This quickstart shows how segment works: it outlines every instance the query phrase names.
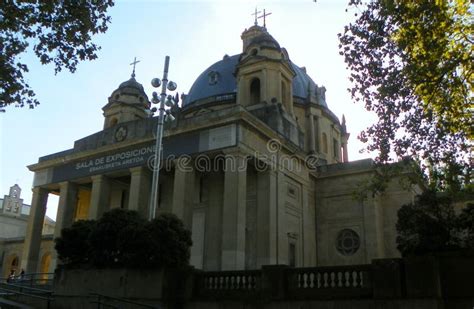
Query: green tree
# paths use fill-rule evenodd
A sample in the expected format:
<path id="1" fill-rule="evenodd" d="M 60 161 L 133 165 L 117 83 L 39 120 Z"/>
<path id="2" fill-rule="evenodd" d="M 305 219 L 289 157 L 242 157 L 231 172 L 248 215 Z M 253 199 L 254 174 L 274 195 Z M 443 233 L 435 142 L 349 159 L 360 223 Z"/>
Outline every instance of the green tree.
<path id="1" fill-rule="evenodd" d="M 121 239 L 124 235 L 124 233 L 131 233 L 140 227 L 145 225 L 146 221 L 135 211 L 116 208 L 104 213 L 101 218 L 97 221 L 97 225 L 90 235 L 91 252 L 93 264 L 99 267 L 113 267 L 124 266 L 126 262 L 123 257 L 129 258 L 130 249 L 125 250 L 126 254 L 124 257 L 123 247 L 124 243 Z M 137 237 L 135 241 L 140 241 L 140 235 L 136 235 L 137 233 L 133 232 L 133 235 Z M 125 244 L 130 244 L 130 242 L 126 242 Z"/>
<path id="2" fill-rule="evenodd" d="M 61 232 L 61 236 L 55 239 L 55 248 L 62 263 L 71 266 L 75 266 L 90 263 L 91 246 L 89 240 L 92 232 L 96 226 L 96 221 L 92 220 L 79 220 L 73 224 L 70 228 L 64 228 Z"/>
<path id="3" fill-rule="evenodd" d="M 442 252 L 465 249 L 474 249 L 474 205 L 471 204 L 461 210 L 460 214 L 456 215 L 454 204 L 455 200 L 452 195 L 444 193 L 440 194 L 433 190 L 428 190 L 419 195 L 414 203 L 403 205 L 398 212 L 398 220 L 396 226 L 398 234 L 396 241 L 398 250 L 404 255 L 421 255 L 431 253 Z"/>
<path id="4" fill-rule="evenodd" d="M 149 263 L 154 266 L 159 267 L 181 267 L 189 264 L 190 254 L 190 248 L 192 244 L 191 232 L 185 228 L 183 222 L 173 214 L 169 213 L 164 213 L 148 223 L 147 228 L 147 232 L 150 242 Z"/>
<path id="5" fill-rule="evenodd" d="M 111 0 L 99 1 L 88 0 L 80 1 L 67 0 L 59 1 L 24 1 L 2 0 L 0 8 L 0 110 L 11 104 L 21 107 L 26 105 L 32 108 L 39 104 L 31 87 L 27 84 L 24 75 L 28 70 L 28 66 L 20 61 L 20 56 L 32 43 L 34 52 L 42 64 L 54 63 L 56 74 L 64 68 L 73 73 L 76 69 L 79 61 L 97 59 L 96 51 L 101 47 L 91 42 L 92 35 L 105 32 L 110 21 L 107 11 L 115 3 Z"/>
<path id="6" fill-rule="evenodd" d="M 473 108 L 474 51 L 472 44 L 474 40 L 473 9 L 469 0 L 427 0 L 413 1 L 373 0 L 366 4 L 359 0 L 349 0 L 349 7 L 358 7 L 357 20 L 346 27 L 340 37 L 340 50 L 351 73 L 352 87 L 350 91 L 354 100 L 365 104 L 366 109 L 376 113 L 379 121 L 365 130 L 358 137 L 368 145 L 366 150 L 378 152 L 377 163 L 389 163 L 396 157 L 410 156 L 419 161 L 426 174 L 430 174 L 436 186 L 442 189 L 456 182 L 466 183 L 470 181 L 469 156 L 474 134 Z"/>
<path id="7" fill-rule="evenodd" d="M 460 234 L 462 238 L 462 243 L 463 247 L 470 248 L 474 249 L 474 204 L 470 203 L 463 209 L 462 209 L 461 213 L 458 218 L 458 226 L 460 230 Z"/>

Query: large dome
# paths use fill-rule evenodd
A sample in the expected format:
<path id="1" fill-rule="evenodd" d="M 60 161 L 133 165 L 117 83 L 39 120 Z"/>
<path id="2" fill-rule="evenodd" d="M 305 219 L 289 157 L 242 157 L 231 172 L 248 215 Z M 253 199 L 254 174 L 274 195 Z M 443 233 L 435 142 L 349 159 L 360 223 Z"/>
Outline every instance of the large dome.
<path id="1" fill-rule="evenodd" d="M 183 102 L 183 106 L 188 106 L 200 100 L 208 98 L 230 94 L 236 94 L 237 90 L 237 86 L 236 79 L 234 74 L 241 54 L 230 56 L 225 55 L 222 60 L 215 63 L 208 68 L 202 73 L 199 76 L 193 84 L 188 94 Z M 293 96 L 298 97 L 303 99 L 307 98 L 308 92 L 308 83 L 313 91 L 317 87 L 315 83 L 306 73 L 304 69 L 297 66 L 290 61 L 292 67 L 296 73 L 296 75 L 293 80 Z M 323 100 L 322 104 L 327 107 L 325 102 Z"/>

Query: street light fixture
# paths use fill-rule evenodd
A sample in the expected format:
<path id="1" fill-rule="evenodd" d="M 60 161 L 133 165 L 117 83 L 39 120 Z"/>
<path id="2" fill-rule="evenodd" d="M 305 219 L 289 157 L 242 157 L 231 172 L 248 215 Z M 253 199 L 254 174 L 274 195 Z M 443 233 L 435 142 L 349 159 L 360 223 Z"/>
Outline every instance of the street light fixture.
<path id="1" fill-rule="evenodd" d="M 159 104 L 159 113 L 156 133 L 155 156 L 153 171 L 153 175 L 149 211 L 149 219 L 152 220 L 156 217 L 156 210 L 158 206 L 159 190 L 159 169 L 161 160 L 163 128 L 164 122 L 172 121 L 176 118 L 171 114 L 170 110 L 165 110 L 165 106 L 172 108 L 177 106 L 178 102 L 178 95 L 174 99 L 172 95 L 167 96 L 166 91 L 175 91 L 177 87 L 176 83 L 172 81 L 168 81 L 168 72 L 170 56 L 165 57 L 164 71 L 162 81 L 158 78 L 153 78 L 151 82 L 152 86 L 156 88 L 162 87 L 160 96 L 159 98 L 157 92 L 152 92 L 152 104 Z M 156 107 L 152 108 L 152 112 L 156 112 Z"/>

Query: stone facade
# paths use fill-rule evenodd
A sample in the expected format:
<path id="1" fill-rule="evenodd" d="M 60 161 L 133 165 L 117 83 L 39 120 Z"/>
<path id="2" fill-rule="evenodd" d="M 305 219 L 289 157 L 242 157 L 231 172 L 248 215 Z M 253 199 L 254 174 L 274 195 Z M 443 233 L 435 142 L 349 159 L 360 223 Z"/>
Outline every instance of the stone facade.
<path id="1" fill-rule="evenodd" d="M 199 76 L 187 95 L 182 96 L 181 108 L 171 108 L 175 121 L 166 121 L 163 142 L 163 164 L 160 172 L 158 190 L 159 199 L 157 213 L 174 212 L 192 232 L 193 242 L 190 262 L 197 268 L 207 270 L 231 270 L 256 269 L 268 264 L 285 264 L 301 267 L 323 265 L 369 263 L 373 258 L 396 257 L 394 226 L 396 210 L 405 201 L 410 201 L 416 192 L 412 189 L 405 191 L 395 180 L 384 196 L 369 197 L 363 202 L 357 202 L 351 197 L 358 183 L 376 173 L 371 161 L 349 162 L 347 154 L 348 133 L 343 119 L 341 123 L 328 107 L 325 96 L 325 88 L 317 85 L 306 73 L 306 69 L 291 62 L 287 51 L 262 27 L 256 25 L 242 32 L 243 50 L 239 55 L 227 56 L 210 67 Z M 38 268 L 40 255 L 41 223 L 44 216 L 48 192 L 60 194 L 55 236 L 60 235 L 61 229 L 80 219 L 96 219 L 111 208 L 135 209 L 148 218 L 150 211 L 149 200 L 154 167 L 155 135 L 158 118 L 151 116 L 150 104 L 143 88 L 133 77 L 113 92 L 104 108 L 104 130 L 76 141 L 71 149 L 39 158 L 38 163 L 28 166 L 35 174 L 32 207 L 21 264 L 31 273 Z"/>

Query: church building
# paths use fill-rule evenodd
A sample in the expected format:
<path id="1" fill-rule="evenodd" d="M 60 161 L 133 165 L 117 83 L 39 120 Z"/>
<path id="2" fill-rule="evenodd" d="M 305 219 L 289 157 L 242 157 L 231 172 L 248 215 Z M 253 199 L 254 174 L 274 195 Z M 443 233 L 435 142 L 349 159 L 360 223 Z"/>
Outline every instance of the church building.
<path id="1" fill-rule="evenodd" d="M 23 250 L 23 246 L 28 225 L 29 217 L 31 206 L 24 203 L 21 194 L 22 190 L 17 183 L 10 187 L 9 194 L 0 199 L 0 277 L 7 278 L 12 271 L 19 275 L 21 270 L 21 259 Z M 38 272 L 49 272 L 51 264 L 52 254 L 54 250 L 53 235 L 55 228 L 55 221 L 44 215 L 41 231 L 41 242 L 39 250 L 39 256 L 40 262 Z"/>
<path id="2" fill-rule="evenodd" d="M 242 33 L 242 53 L 235 55 L 226 55 L 199 75 L 188 93 L 181 98 L 181 107 L 172 108 L 165 124 L 161 170 L 159 176 L 157 213 L 171 212 L 177 215 L 192 232 L 191 265 L 204 270 L 232 270 L 255 269 L 271 264 L 283 264 L 300 267 L 370 263 L 373 258 L 397 257 L 395 224 L 397 211 L 404 203 L 411 202 L 416 192 L 414 188 L 406 189 L 394 179 L 382 195 L 369 195 L 363 200 L 354 199 L 354 193 L 362 181 L 369 179 L 376 171 L 371 160 L 349 161 L 347 148 L 349 136 L 344 117 L 340 120 L 330 109 L 330 104 L 342 104 L 326 101 L 325 88 L 317 85 L 307 74 L 305 68 L 292 62 L 288 51 L 279 44 L 264 27 L 255 24 Z M 37 272 L 42 226 L 49 192 L 60 196 L 54 237 L 59 237 L 61 229 L 80 219 L 96 219 L 111 208 L 135 209 L 148 219 L 154 162 L 155 140 L 158 117 L 154 117 L 149 98 L 134 75 L 114 90 L 103 107 L 104 123 L 103 130 L 74 142 L 73 148 L 38 158 L 38 162 L 27 167 L 35 174 L 32 204 L 21 264 L 29 272 Z"/>

